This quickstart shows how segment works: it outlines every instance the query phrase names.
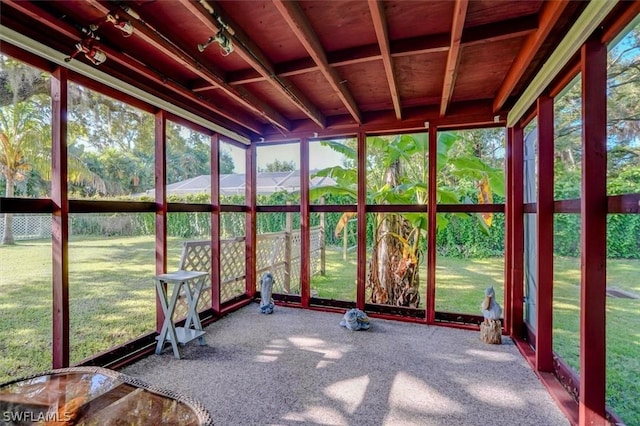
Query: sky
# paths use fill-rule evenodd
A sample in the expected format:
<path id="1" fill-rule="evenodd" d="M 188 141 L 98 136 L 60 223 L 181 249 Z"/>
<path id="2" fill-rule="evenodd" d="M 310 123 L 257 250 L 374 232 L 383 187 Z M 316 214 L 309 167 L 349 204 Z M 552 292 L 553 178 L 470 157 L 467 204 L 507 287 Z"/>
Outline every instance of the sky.
<path id="1" fill-rule="evenodd" d="M 273 163 L 276 159 L 282 162 L 288 162 L 293 161 L 299 169 L 300 167 L 300 147 L 298 143 L 291 144 L 271 145 L 257 148 L 257 163 L 258 169 L 265 168 L 267 164 Z M 319 142 L 310 142 L 309 146 L 310 170 L 321 169 L 342 164 L 343 156 L 327 147 L 321 146 Z M 244 150 L 230 145 L 225 144 L 220 148 L 224 151 L 230 152 L 234 162 L 236 173 L 245 173 L 245 163 Z"/>

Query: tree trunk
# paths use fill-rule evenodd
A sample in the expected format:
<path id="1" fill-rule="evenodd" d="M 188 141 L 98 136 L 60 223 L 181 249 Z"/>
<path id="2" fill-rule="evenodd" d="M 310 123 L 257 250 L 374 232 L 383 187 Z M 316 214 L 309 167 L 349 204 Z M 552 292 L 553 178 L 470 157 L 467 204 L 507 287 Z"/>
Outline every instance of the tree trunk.
<path id="1" fill-rule="evenodd" d="M 14 238 L 12 230 L 13 220 L 13 215 L 9 213 L 4 213 L 4 227 L 2 239 L 2 245 L 11 245 L 15 244 Z M 13 197 L 15 193 L 14 190 L 14 181 L 13 176 L 9 173 L 7 173 L 6 178 L 6 197 Z"/>
<path id="2" fill-rule="evenodd" d="M 404 245 L 395 235 L 399 235 L 408 241 L 412 230 L 412 225 L 399 214 L 381 214 L 376 217 L 376 240 L 370 260 L 369 275 L 367 279 L 367 287 L 371 289 L 371 303 L 411 307 L 418 308 L 420 299 L 418 288 L 419 284 L 417 260 L 403 252 Z M 398 177 L 401 173 L 399 162 L 395 162 L 387 171 L 384 182 L 392 187 L 397 186 Z"/>

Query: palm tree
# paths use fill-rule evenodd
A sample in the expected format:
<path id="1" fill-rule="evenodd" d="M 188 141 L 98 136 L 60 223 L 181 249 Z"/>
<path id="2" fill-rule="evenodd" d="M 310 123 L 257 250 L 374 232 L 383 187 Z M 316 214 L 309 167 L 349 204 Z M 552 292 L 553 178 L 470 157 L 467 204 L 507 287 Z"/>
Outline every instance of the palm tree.
<path id="1" fill-rule="evenodd" d="M 418 308 L 420 301 L 418 268 L 424 250 L 427 227 L 426 215 L 418 213 L 374 213 L 372 254 L 369 261 L 369 272 L 366 284 L 370 291 L 369 302 Z M 367 183 L 368 187 L 367 202 L 375 204 L 426 204 L 428 195 L 426 162 L 428 138 L 425 134 L 367 138 Z M 502 169 L 489 166 L 472 153 L 460 153 L 453 149 L 461 140 L 456 134 L 443 132 L 438 137 L 437 168 L 438 178 L 437 201 L 444 203 L 460 203 L 467 197 L 469 188 L 463 186 L 450 188 L 443 183 L 443 176 L 452 173 L 466 178 L 473 188 L 478 188 L 479 202 L 490 202 L 492 192 L 504 195 L 504 175 Z M 330 176 L 338 183 L 334 186 L 317 187 L 310 191 L 310 197 L 314 199 L 329 194 L 349 196 L 356 200 L 357 173 L 354 166 L 357 152 L 346 143 L 327 140 L 324 144 L 343 154 L 347 160 L 344 166 L 337 166 L 318 171 L 315 176 Z M 338 235 L 350 218 L 354 217 L 356 213 L 345 213 L 339 221 L 335 231 Z M 484 229 L 491 224 L 490 219 L 481 215 L 472 215 Z M 445 217 L 438 217 L 437 227 L 447 226 Z"/>

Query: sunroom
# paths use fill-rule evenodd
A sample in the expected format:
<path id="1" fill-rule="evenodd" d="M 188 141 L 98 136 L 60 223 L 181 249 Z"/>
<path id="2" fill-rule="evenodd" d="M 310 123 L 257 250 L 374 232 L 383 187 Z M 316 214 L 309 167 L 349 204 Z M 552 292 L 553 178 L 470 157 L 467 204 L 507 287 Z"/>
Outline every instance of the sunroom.
<path id="1" fill-rule="evenodd" d="M 166 315 L 153 278 L 180 269 L 207 272 L 197 305 L 198 319 L 205 326 L 261 300 L 261 278 L 271 273 L 276 309 L 300 308 L 301 313 L 362 311 L 371 319 L 479 333 L 484 320 L 480 304 L 491 287 L 502 309 L 501 336 L 514 344 L 572 424 L 640 424 L 640 283 L 640 126 L 640 30 L 638 1 L 494 1 L 490 0 L 406 1 L 83 1 L 47 2 L 3 0 L 0 6 L 0 233 L 0 383 L 43 371 L 76 366 L 99 366 L 117 370 L 154 354 Z M 171 318 L 179 324 L 192 320 L 184 297 Z"/>

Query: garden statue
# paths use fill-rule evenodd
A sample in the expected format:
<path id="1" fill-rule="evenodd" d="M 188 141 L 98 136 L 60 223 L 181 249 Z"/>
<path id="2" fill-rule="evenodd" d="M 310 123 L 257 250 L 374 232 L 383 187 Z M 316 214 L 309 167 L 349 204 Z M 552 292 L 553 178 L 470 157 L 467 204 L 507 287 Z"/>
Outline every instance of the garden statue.
<path id="1" fill-rule="evenodd" d="M 265 272 L 260 279 L 260 290 L 261 296 L 260 309 L 261 313 L 268 314 L 273 313 L 274 309 L 274 303 L 272 297 L 272 292 L 274 280 L 272 274 L 269 272 Z"/>
<path id="2" fill-rule="evenodd" d="M 347 311 L 344 315 L 343 319 L 340 323 L 340 325 L 352 331 L 365 330 L 369 329 L 370 325 L 368 316 L 362 311 L 354 308 Z"/>
<path id="3" fill-rule="evenodd" d="M 502 310 L 499 304 L 495 300 L 495 292 L 492 286 L 485 289 L 485 297 L 481 305 L 481 309 L 484 319 L 480 326 L 480 337 L 483 342 L 494 344 L 500 344 L 502 332 L 500 319 L 502 314 Z"/>

